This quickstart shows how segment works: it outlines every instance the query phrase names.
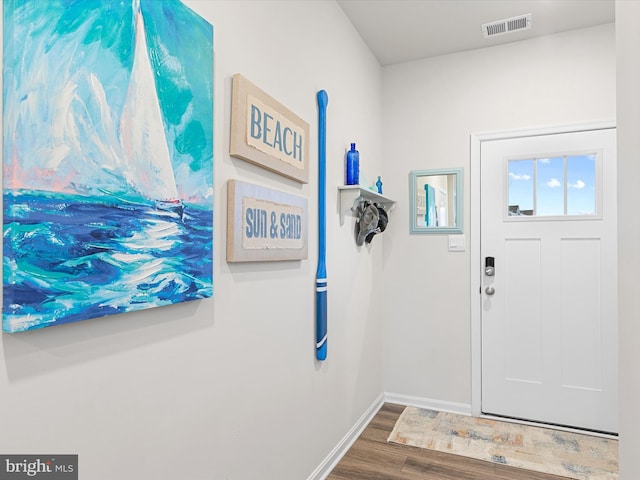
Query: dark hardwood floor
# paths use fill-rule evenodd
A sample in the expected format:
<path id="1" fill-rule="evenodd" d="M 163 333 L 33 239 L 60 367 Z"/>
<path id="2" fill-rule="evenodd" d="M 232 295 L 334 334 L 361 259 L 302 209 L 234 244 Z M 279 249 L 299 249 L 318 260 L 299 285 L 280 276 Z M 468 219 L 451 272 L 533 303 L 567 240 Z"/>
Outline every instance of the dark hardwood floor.
<path id="1" fill-rule="evenodd" d="M 568 480 L 564 477 L 539 473 L 484 461 L 399 444 L 387 443 L 387 439 L 405 406 L 385 403 L 367 427 L 327 478 L 327 480 L 477 480 Z"/>

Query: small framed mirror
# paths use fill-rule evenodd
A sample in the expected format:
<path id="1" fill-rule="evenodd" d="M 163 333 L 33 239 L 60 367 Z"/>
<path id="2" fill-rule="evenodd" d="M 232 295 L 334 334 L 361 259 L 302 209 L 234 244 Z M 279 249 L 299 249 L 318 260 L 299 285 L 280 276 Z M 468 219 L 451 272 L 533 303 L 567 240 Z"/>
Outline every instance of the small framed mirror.
<path id="1" fill-rule="evenodd" d="M 462 219 L 463 168 L 449 169 L 421 170 L 410 172 L 410 233 L 428 233 L 445 234 L 462 233 L 463 217 Z"/>

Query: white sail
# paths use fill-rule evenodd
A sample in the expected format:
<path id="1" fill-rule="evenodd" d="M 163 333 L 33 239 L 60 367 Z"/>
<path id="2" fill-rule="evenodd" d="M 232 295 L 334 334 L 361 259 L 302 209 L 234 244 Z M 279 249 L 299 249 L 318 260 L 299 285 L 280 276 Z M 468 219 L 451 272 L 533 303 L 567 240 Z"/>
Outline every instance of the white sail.
<path id="1" fill-rule="evenodd" d="M 139 0 L 133 0 L 135 23 L 135 46 L 132 72 L 120 123 L 120 136 L 123 150 L 129 170 L 125 173 L 128 182 L 140 195 L 149 200 L 170 205 L 180 205 L 169 150 L 167 144 L 153 72 L 148 53 L 144 22 L 140 7 Z"/>

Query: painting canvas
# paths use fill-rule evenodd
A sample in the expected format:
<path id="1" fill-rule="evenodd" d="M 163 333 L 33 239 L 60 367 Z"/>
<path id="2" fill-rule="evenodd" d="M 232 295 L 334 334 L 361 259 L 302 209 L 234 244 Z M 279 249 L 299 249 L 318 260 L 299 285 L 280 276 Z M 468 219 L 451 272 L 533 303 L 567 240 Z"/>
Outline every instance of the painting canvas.
<path id="1" fill-rule="evenodd" d="M 3 220 L 3 332 L 16 332 L 197 299 L 213 295 L 213 27 L 178 0 L 91 0 L 4 0 L 3 5 Z"/>

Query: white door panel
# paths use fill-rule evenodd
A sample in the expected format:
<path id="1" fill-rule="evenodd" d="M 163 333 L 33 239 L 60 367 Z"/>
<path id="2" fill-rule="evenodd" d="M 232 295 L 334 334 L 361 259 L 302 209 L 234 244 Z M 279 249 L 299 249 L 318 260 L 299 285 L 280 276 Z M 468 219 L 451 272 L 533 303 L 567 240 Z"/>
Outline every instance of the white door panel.
<path id="1" fill-rule="evenodd" d="M 482 276 L 482 412 L 601 431 L 617 432 L 617 341 L 615 147 L 615 129 L 598 130 L 486 141 L 481 143 L 481 257 L 495 257 L 495 276 Z M 595 211 L 591 215 L 546 217 L 527 214 L 515 217 L 507 214 L 520 209 L 509 205 L 511 178 L 507 161 L 534 158 L 543 173 L 546 157 L 586 153 L 594 153 L 596 169 L 594 185 L 569 178 L 565 160 L 564 181 L 565 196 L 583 194 L 578 189 L 595 187 Z M 539 194 L 534 201 L 539 203 L 546 188 L 561 188 L 562 180 L 539 183 Z"/>

